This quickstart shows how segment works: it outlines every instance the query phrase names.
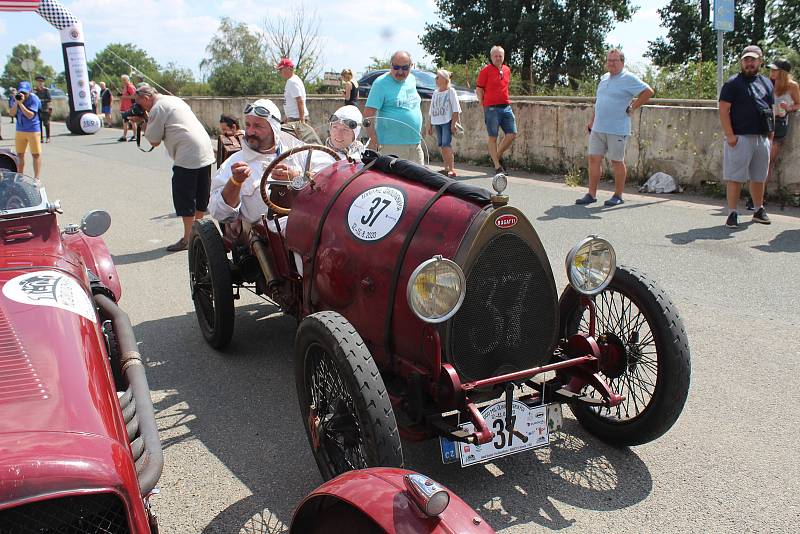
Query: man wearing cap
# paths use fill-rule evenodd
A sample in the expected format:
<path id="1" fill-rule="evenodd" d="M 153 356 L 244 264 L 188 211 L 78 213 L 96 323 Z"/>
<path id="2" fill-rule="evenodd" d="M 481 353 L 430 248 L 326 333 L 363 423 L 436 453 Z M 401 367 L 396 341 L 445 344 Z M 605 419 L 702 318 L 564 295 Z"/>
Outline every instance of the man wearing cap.
<path id="1" fill-rule="evenodd" d="M 28 81 L 23 81 L 19 84 L 10 113 L 16 116 L 17 122 L 16 130 L 15 147 L 19 159 L 18 169 L 19 173 L 24 173 L 25 153 L 29 146 L 33 160 L 34 174 L 35 179 L 40 179 L 41 161 L 41 142 L 40 138 L 41 132 L 41 124 L 39 116 L 40 104 L 39 98 L 34 94 Z"/>
<path id="2" fill-rule="evenodd" d="M 421 147 L 422 115 L 420 106 L 421 100 L 416 87 L 416 80 L 411 71 L 414 65 L 410 53 L 406 51 L 396 51 L 390 58 L 391 69 L 378 77 L 372 84 L 364 110 L 364 118 L 370 140 L 369 148 L 379 148 L 384 154 L 391 154 L 424 165 L 424 154 Z M 376 127 L 366 119 L 378 116 Z"/>
<path id="3" fill-rule="evenodd" d="M 613 195 L 604 202 L 605 206 L 613 207 L 624 203 L 622 196 L 627 176 L 627 169 L 624 161 L 626 146 L 632 132 L 631 117 L 634 111 L 647 103 L 654 93 L 651 87 L 624 67 L 625 56 L 620 49 L 612 49 L 607 53 L 606 64 L 607 72 L 601 78 L 598 84 L 592 118 L 587 126 L 589 135 L 588 144 L 588 169 L 589 179 L 588 192 L 574 202 L 579 205 L 587 205 L 596 202 L 598 185 L 601 177 L 604 157 L 611 161 L 615 182 L 615 190 Z"/>
<path id="4" fill-rule="evenodd" d="M 41 125 L 41 133 L 40 138 L 42 142 L 50 143 L 50 119 L 52 112 L 51 100 L 51 95 L 48 88 L 44 86 L 45 78 L 41 75 L 37 75 L 35 79 L 36 81 L 36 87 L 34 91 L 40 101 L 40 107 L 39 114 Z"/>
<path id="5" fill-rule="evenodd" d="M 295 147 L 302 146 L 302 142 L 286 132 L 281 131 L 281 114 L 276 105 L 269 99 L 260 99 L 244 107 L 245 135 L 241 150 L 228 157 L 216 172 L 212 180 L 210 198 L 208 209 L 211 216 L 223 223 L 231 223 L 241 220 L 251 224 L 259 221 L 268 209 L 260 194 L 260 187 L 263 173 L 267 166 L 281 154 Z M 300 175 L 306 163 L 309 152 L 302 152 L 288 158 L 274 168 L 271 177 L 277 180 L 290 180 Z M 318 151 L 312 151 L 311 169 L 316 171 L 330 164 L 334 160 Z M 273 222 L 270 229 L 275 230 Z"/>
<path id="6" fill-rule="evenodd" d="M 763 224 L 771 224 L 763 205 L 766 179 L 769 171 L 769 159 L 774 117 L 772 107 L 774 102 L 772 85 L 769 79 L 759 74 L 763 56 L 761 49 L 757 45 L 746 46 L 741 55 L 740 73 L 730 78 L 722 87 L 719 98 L 719 116 L 725 140 L 723 148 L 723 179 L 726 183 L 727 205 L 729 212 L 725 225 L 732 228 L 738 227 L 737 203 L 740 196 L 743 183 L 748 182 L 755 209 L 752 221 Z"/>
<path id="7" fill-rule="evenodd" d="M 309 114 L 306 104 L 306 92 L 303 81 L 294 72 L 295 63 L 290 58 L 282 58 L 276 66 L 280 76 L 286 80 L 284 95 L 285 124 L 283 129 L 307 143 L 319 144 L 320 140 L 315 131 L 307 122 Z"/>
<path id="8" fill-rule="evenodd" d="M 147 84 L 136 89 L 135 102 L 145 110 L 145 117 L 130 117 L 133 122 L 147 121 L 147 126 L 144 135 L 152 146 L 158 146 L 162 140 L 169 155 L 173 160 L 172 193 L 176 214 L 182 218 L 183 226 L 183 237 L 166 249 L 170 252 L 185 250 L 194 220 L 203 218 L 208 205 L 211 174 L 211 165 L 215 160 L 211 141 L 203 126 L 186 103 L 178 97 L 160 94 Z"/>

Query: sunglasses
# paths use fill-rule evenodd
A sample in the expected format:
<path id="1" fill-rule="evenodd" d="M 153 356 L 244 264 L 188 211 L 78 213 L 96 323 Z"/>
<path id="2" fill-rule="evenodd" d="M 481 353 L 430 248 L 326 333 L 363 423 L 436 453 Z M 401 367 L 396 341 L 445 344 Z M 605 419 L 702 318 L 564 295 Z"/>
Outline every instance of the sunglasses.
<path id="1" fill-rule="evenodd" d="M 258 116 L 264 118 L 270 119 L 272 116 L 271 112 L 265 107 L 259 105 L 255 106 L 251 104 L 247 104 L 242 112 L 246 115 L 253 113 Z"/>
<path id="2" fill-rule="evenodd" d="M 411 65 L 396 65 L 392 64 L 392 69 L 396 71 L 400 70 L 405 71 L 409 71 L 411 67 Z"/>
<path id="3" fill-rule="evenodd" d="M 356 121 L 351 119 L 339 117 L 335 114 L 330 117 L 329 122 L 330 124 L 337 123 L 341 123 L 354 131 L 358 125 Z"/>

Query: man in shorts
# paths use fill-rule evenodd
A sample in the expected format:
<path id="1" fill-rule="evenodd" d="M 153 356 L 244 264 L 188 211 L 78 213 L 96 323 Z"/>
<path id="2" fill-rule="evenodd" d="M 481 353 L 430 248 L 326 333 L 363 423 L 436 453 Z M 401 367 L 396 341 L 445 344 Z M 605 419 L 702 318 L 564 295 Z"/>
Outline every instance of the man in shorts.
<path id="1" fill-rule="evenodd" d="M 488 147 L 490 156 L 495 168 L 495 173 L 505 173 L 506 171 L 502 156 L 509 149 L 517 134 L 517 128 L 514 114 L 510 104 L 509 93 L 509 86 L 511 74 L 510 68 L 504 64 L 504 48 L 495 45 L 490 51 L 491 63 L 487 65 L 480 71 L 476 83 L 476 93 L 479 100 L 484 109 L 484 117 L 488 135 Z M 498 147 L 497 140 L 501 128 L 505 135 Z"/>
<path id="2" fill-rule="evenodd" d="M 181 98 L 169 95 L 162 95 L 146 84 L 142 84 L 136 91 L 135 102 L 145 110 L 147 125 L 144 135 L 152 146 L 157 146 L 163 141 L 169 156 L 173 159 L 172 192 L 176 214 L 182 218 L 184 232 L 182 237 L 175 243 L 165 249 L 170 252 L 186 250 L 191 229 L 195 220 L 202 219 L 208 206 L 211 181 L 211 165 L 215 160 L 211 141 L 204 128 L 191 109 Z M 140 122 L 142 117 L 131 117 L 132 122 Z"/>
<path id="3" fill-rule="evenodd" d="M 604 202 L 604 206 L 616 206 L 623 203 L 622 197 L 627 175 L 627 170 L 624 159 L 627 142 L 631 134 L 631 115 L 651 98 L 654 92 L 649 86 L 634 74 L 624 68 L 624 54 L 618 49 L 613 49 L 608 52 L 606 62 L 607 72 L 601 78 L 597 89 L 595 106 L 592 118 L 588 125 L 589 138 L 588 143 L 588 166 L 589 180 L 588 193 L 574 202 L 579 205 L 587 205 L 596 202 L 597 190 L 601 176 L 604 156 L 610 160 L 614 174 L 615 184 L 614 195 Z"/>
<path id="4" fill-rule="evenodd" d="M 104 120 L 104 127 L 110 127 L 112 123 L 112 109 L 113 95 L 110 89 L 106 87 L 106 83 L 101 81 L 99 84 L 101 91 L 100 95 L 101 105 L 101 110 Z"/>
<path id="5" fill-rule="evenodd" d="M 763 54 L 759 46 L 751 45 L 744 48 L 740 61 L 740 73 L 730 78 L 722 87 L 719 98 L 719 114 L 725 141 L 723 148 L 723 179 L 726 183 L 728 215 L 725 225 L 731 228 L 738 227 L 738 214 L 736 208 L 743 183 L 748 182 L 755 210 L 752 219 L 754 223 L 771 224 L 763 205 L 765 185 L 769 170 L 770 150 L 773 135 L 768 123 L 774 101 L 772 81 L 758 73 L 763 60 Z"/>
<path id="6" fill-rule="evenodd" d="M 17 120 L 15 143 L 15 147 L 18 158 L 18 173 L 24 173 L 25 153 L 29 147 L 33 160 L 34 176 L 38 181 L 40 177 L 41 165 L 41 123 L 39 115 L 40 105 L 40 100 L 32 90 L 30 82 L 22 80 L 19 84 L 10 112 Z"/>
<path id="7" fill-rule="evenodd" d="M 130 81 L 129 75 L 122 75 L 121 77 L 122 87 L 120 95 L 120 113 L 124 113 L 131 110 L 133 106 L 136 94 L 136 89 Z M 135 141 L 134 128 L 130 121 L 123 120 L 122 122 L 123 128 L 122 136 L 117 141 L 121 142 L 130 141 Z M 130 139 L 126 139 L 129 127 L 132 133 Z"/>

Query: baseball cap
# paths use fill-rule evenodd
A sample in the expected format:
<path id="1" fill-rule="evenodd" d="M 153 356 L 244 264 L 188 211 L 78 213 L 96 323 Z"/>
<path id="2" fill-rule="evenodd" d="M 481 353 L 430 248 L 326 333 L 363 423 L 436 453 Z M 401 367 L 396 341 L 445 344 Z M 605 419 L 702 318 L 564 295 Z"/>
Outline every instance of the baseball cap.
<path id="1" fill-rule="evenodd" d="M 759 46 L 754 45 L 750 45 L 745 47 L 741 55 L 742 59 L 746 57 L 752 57 L 757 59 L 761 59 L 763 57 L 763 53 Z"/>
<path id="2" fill-rule="evenodd" d="M 792 66 L 788 60 L 784 58 L 781 58 L 776 60 L 772 63 L 767 66 L 771 69 L 781 70 L 787 72 L 791 72 Z"/>
<path id="3" fill-rule="evenodd" d="M 287 58 L 282 58 L 278 63 L 275 68 L 279 70 L 285 67 L 294 68 L 295 64 L 294 63 L 291 59 Z"/>
<path id="4" fill-rule="evenodd" d="M 18 91 L 23 92 L 31 92 L 31 86 L 30 82 L 26 81 L 20 81 L 18 87 Z"/>
<path id="5" fill-rule="evenodd" d="M 35 80 L 39 81 L 37 80 L 45 81 L 45 77 L 42 75 L 37 75 L 35 78 Z"/>

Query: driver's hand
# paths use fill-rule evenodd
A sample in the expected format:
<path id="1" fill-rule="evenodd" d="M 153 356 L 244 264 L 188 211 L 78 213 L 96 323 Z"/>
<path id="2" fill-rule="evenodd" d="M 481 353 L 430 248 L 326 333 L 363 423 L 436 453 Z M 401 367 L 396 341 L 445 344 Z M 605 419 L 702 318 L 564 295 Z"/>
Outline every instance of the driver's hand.
<path id="1" fill-rule="evenodd" d="M 252 175 L 252 170 L 247 163 L 239 161 L 231 165 L 232 177 L 235 181 L 240 182 L 240 183 L 245 181 Z"/>
<path id="2" fill-rule="evenodd" d="M 280 163 L 276 165 L 271 174 L 274 179 L 278 180 L 291 181 L 295 177 L 300 175 L 301 171 L 295 167 L 291 167 L 285 163 Z"/>

